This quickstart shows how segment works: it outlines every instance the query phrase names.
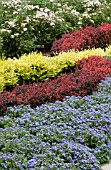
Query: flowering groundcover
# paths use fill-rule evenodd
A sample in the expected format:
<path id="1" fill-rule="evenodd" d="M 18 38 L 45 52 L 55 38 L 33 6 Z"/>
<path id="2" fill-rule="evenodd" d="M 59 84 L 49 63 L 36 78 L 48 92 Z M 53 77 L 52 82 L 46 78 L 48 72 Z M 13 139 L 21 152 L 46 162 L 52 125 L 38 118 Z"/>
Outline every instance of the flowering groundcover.
<path id="1" fill-rule="evenodd" d="M 50 169 L 55 170 L 59 169 L 61 170 L 65 169 L 70 170 L 100 170 L 100 164 L 107 162 L 111 157 L 111 77 L 108 77 L 98 85 L 98 92 L 94 92 L 92 95 L 83 97 L 67 96 L 64 98 L 63 102 L 57 101 L 54 103 L 44 104 L 39 107 L 33 109 L 29 106 L 23 106 L 23 105 L 11 107 L 8 108 L 8 111 L 4 117 L 0 117 L 0 169 L 4 170 L 7 169 L 13 170 L 12 169 L 22 170 L 24 169 L 33 170 L 37 169 L 42 170 L 46 170 Z"/>

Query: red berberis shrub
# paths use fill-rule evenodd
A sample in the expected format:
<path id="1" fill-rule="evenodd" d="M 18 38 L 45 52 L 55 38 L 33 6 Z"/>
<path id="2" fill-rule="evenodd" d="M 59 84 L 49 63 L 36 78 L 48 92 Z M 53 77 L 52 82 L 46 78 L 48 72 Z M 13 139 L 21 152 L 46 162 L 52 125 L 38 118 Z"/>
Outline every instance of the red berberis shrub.
<path id="1" fill-rule="evenodd" d="M 76 51 L 80 51 L 86 49 L 96 48 L 100 47 L 104 49 L 110 44 L 111 44 L 111 24 L 106 24 L 104 23 L 96 28 L 92 26 L 88 26 L 85 28 L 81 28 L 81 29 L 74 32 L 72 32 L 69 34 L 64 34 L 61 39 L 54 41 L 52 45 L 51 51 L 52 53 L 55 52 L 59 53 L 63 51 L 67 52 L 67 51 L 71 49 L 75 49 Z"/>
<path id="2" fill-rule="evenodd" d="M 57 100 L 63 100 L 65 96 L 71 96 L 73 95 L 78 96 L 82 96 L 91 95 L 93 91 L 97 90 L 98 83 L 102 80 L 104 80 L 106 76 L 111 76 L 111 60 L 101 58 L 101 57 L 94 56 L 92 57 L 87 58 L 89 59 L 84 58 L 76 63 L 76 65 L 74 69 L 74 72 L 70 73 L 69 75 L 65 74 L 53 80 L 30 84 L 26 84 L 24 83 L 20 86 L 21 85 L 17 85 L 11 92 L 7 91 L 4 91 L 4 92 L 0 94 L 0 109 L 1 113 L 9 106 L 17 105 L 22 104 L 26 105 L 29 104 L 33 107 L 39 106 L 44 103 L 49 102 L 54 102 Z"/>
<path id="3" fill-rule="evenodd" d="M 75 71 L 80 70 L 84 71 L 82 70 L 88 70 L 92 71 L 97 70 L 95 71 L 99 70 L 104 72 L 103 73 L 105 72 L 105 75 L 107 70 L 107 74 L 109 73 L 110 75 L 111 64 L 111 60 L 102 58 L 103 57 L 97 56 L 91 56 L 93 57 L 84 58 L 80 60 L 77 61 L 75 67 Z"/>

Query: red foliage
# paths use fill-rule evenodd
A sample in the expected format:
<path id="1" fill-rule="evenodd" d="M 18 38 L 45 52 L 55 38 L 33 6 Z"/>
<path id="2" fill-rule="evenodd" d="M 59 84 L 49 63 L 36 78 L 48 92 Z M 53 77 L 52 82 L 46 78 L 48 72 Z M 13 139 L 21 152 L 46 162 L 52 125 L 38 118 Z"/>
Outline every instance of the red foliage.
<path id="1" fill-rule="evenodd" d="M 63 51 L 67 52 L 68 50 L 73 49 L 80 51 L 85 49 L 94 48 L 94 47 L 96 48 L 100 47 L 104 49 L 110 44 L 111 44 L 111 24 L 106 24 L 104 23 L 96 28 L 92 26 L 88 26 L 85 28 L 81 28 L 81 29 L 74 32 L 72 32 L 69 34 L 64 34 L 61 39 L 54 41 L 53 46 L 52 44 L 51 52 L 55 52 L 59 53 Z"/>
<path id="2" fill-rule="evenodd" d="M 29 104 L 33 107 L 39 106 L 44 103 L 49 102 L 54 102 L 57 100 L 63 100 L 65 96 L 73 96 L 71 95 L 80 96 L 84 96 L 92 94 L 92 92 L 97 90 L 98 83 L 102 80 L 104 80 L 106 76 L 111 76 L 111 60 L 101 58 L 101 57 L 94 56 L 92 57 L 87 58 L 89 59 L 83 58 L 84 59 L 78 61 L 74 69 L 74 72 L 70 73 L 69 75 L 65 74 L 53 80 L 30 84 L 26 84 L 24 83 L 20 86 L 21 85 L 17 85 L 12 91 L 13 92 L 5 91 L 0 94 L 0 111 L 3 112 L 5 108 L 6 111 L 7 106 L 10 106 L 22 104 L 26 105 Z"/>
<path id="3" fill-rule="evenodd" d="M 84 58 L 80 60 L 78 60 L 75 66 L 75 70 L 82 70 L 83 72 L 83 70 L 87 71 L 85 70 L 96 71 L 94 70 L 98 71 L 97 70 L 102 72 L 103 70 L 103 74 L 105 71 L 105 75 L 107 71 L 107 74 L 110 74 L 111 66 L 111 60 L 105 59 L 105 61 L 102 57 L 98 56 L 94 56 L 92 57 Z"/>

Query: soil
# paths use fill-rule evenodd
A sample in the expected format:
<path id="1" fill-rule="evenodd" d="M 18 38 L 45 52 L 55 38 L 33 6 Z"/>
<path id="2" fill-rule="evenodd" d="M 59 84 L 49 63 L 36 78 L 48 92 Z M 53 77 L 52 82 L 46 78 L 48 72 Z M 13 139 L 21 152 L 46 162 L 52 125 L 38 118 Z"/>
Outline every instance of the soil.
<path id="1" fill-rule="evenodd" d="M 41 52 L 43 56 L 46 56 L 51 57 L 56 56 L 51 52 L 51 48 L 41 48 L 36 50 L 39 52 L 37 53 Z"/>

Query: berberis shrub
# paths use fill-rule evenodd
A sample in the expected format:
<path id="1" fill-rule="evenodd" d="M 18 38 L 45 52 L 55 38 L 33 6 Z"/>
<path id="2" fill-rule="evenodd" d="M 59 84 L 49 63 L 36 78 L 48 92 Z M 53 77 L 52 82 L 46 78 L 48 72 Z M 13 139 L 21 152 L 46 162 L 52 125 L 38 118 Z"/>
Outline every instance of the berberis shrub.
<path id="1" fill-rule="evenodd" d="M 102 80 L 107 76 L 111 76 L 111 60 L 105 59 L 102 58 L 97 56 L 92 56 L 94 57 L 89 57 L 88 59 L 84 58 L 80 60 L 77 62 L 75 67 L 69 75 L 65 73 L 64 75 L 52 80 L 36 83 L 31 84 L 27 84 L 23 83 L 22 86 L 18 85 L 11 91 L 4 91 L 4 92 L 0 94 L 0 106 L 1 112 L 8 106 L 18 105 L 21 104 L 25 104 L 25 105 L 29 104 L 33 107 L 39 106 L 44 103 L 49 102 L 54 102 L 57 100 L 63 100 L 64 97 L 68 95 L 71 96 L 73 95 L 78 96 L 82 96 L 91 95 L 93 91 L 96 91 L 98 83 Z"/>
<path id="2" fill-rule="evenodd" d="M 59 169 L 60 170 L 100 170 L 100 164 L 107 162 L 111 159 L 111 77 L 107 77 L 105 81 L 103 81 L 99 84 L 98 91 L 89 96 L 82 97 L 66 96 L 63 102 L 57 101 L 53 104 L 51 103 L 40 106 L 33 109 L 28 106 L 9 107 L 7 113 L 4 117 L 0 117 L 0 169 L 6 170 L 11 169 L 23 170 L 24 169 L 55 170 Z"/>
<path id="3" fill-rule="evenodd" d="M 94 48 L 100 48 L 98 47 L 105 49 L 110 43 L 111 45 L 111 24 L 104 24 L 106 23 L 102 24 L 96 28 L 92 26 L 88 26 L 85 28 L 81 28 L 81 29 L 74 32 L 74 31 L 68 34 L 64 34 L 61 39 L 54 41 L 51 49 L 52 52 L 56 52 L 59 53 L 63 51 L 67 52 L 68 50 L 73 49 L 80 51 L 85 49 Z"/>

